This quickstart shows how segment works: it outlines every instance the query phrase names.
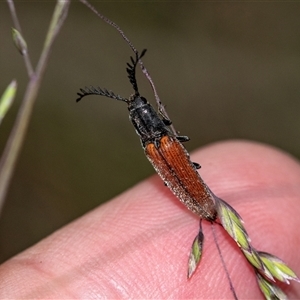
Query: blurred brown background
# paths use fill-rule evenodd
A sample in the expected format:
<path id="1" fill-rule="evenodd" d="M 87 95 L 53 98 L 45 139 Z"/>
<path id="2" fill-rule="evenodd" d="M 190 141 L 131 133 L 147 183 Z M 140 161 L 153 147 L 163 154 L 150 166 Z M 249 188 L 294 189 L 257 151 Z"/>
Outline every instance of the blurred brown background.
<path id="1" fill-rule="evenodd" d="M 217 141 L 227 139 L 250 139 L 274 145 L 300 158 L 300 35 L 299 3 L 264 2 L 259 3 L 157 2 L 94 2 L 96 8 L 119 25 L 139 50 L 148 49 L 144 62 L 152 76 L 162 100 L 166 105 L 177 130 L 192 139 L 186 145 L 189 150 Z M 33 114 L 26 140 L 14 174 L 0 222 L 0 263 L 88 211 L 154 173 L 144 155 L 134 130 L 129 122 L 126 105 L 108 98 L 90 97 L 77 104 L 75 100 L 78 89 L 91 84 L 107 88 L 126 97 L 133 93 L 126 76 L 125 65 L 132 53 L 129 48 L 114 29 L 104 23 L 82 4 L 75 2 L 71 5 L 67 20 L 54 46 Z M 16 78 L 19 84 L 17 99 L 0 128 L 0 145 L 2 151 L 13 123 L 28 80 L 22 58 L 11 43 L 10 29 L 13 24 L 6 4 L 2 1 L 0 5 L 0 66 L 1 74 L 0 89 L 1 93 L 12 79 Z M 16 8 L 33 62 L 37 62 L 54 7 L 54 1 L 26 2 L 16 2 Z M 138 80 L 140 91 L 152 102 L 153 97 L 147 81 L 139 71 Z"/>

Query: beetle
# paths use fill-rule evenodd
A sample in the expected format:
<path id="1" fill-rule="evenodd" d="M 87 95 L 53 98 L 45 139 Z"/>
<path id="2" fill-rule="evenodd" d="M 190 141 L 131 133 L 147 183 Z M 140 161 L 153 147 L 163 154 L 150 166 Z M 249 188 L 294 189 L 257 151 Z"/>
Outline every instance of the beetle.
<path id="1" fill-rule="evenodd" d="M 190 139 L 186 136 L 175 135 L 169 128 L 171 121 L 158 114 L 150 103 L 143 97 L 139 93 L 135 74 L 138 61 L 144 56 L 147 50 L 143 50 L 140 55 L 137 54 L 135 59 L 131 58 L 132 65 L 128 64 L 127 73 L 134 92 L 128 99 L 115 94 L 105 89 L 90 87 L 92 88 L 81 89 L 81 93 L 77 93 L 79 97 L 77 101 L 88 95 L 100 95 L 128 103 L 129 118 L 133 125 L 139 137 L 146 156 L 167 187 L 173 192 L 173 194 L 191 210 L 202 218 L 211 221 L 215 221 L 217 214 L 214 198 L 210 190 L 204 182 L 197 171 L 199 164 L 191 162 L 189 154 L 182 143 Z"/>

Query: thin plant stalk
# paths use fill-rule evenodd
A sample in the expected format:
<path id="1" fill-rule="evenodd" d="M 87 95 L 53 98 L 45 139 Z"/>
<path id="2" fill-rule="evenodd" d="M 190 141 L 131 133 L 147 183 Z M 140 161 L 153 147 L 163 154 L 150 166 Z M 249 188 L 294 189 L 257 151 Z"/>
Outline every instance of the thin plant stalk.
<path id="1" fill-rule="evenodd" d="M 8 5 L 10 10 L 14 25 L 18 32 L 22 35 L 22 31 L 21 28 L 16 12 L 14 4 L 15 3 L 11 0 L 7 0 Z M 24 60 L 27 71 L 29 78 L 31 78 L 31 77 L 34 73 L 32 65 L 27 49 L 25 50 L 27 51 L 23 51 L 22 55 Z"/>
<path id="2" fill-rule="evenodd" d="M 0 162 L 0 214 L 3 207 L 5 198 L 18 156 L 20 152 L 23 143 L 30 119 L 32 111 L 48 61 L 52 45 L 62 26 L 67 15 L 70 2 L 69 0 L 58 0 L 51 20 L 50 25 L 40 57 L 35 71 L 32 71 L 30 60 L 28 52 L 24 57 L 26 67 L 30 79 L 14 125 L 7 142 L 2 156 Z M 14 7 L 12 0 L 7 0 L 11 12 L 15 27 L 21 32 L 21 30 Z"/>

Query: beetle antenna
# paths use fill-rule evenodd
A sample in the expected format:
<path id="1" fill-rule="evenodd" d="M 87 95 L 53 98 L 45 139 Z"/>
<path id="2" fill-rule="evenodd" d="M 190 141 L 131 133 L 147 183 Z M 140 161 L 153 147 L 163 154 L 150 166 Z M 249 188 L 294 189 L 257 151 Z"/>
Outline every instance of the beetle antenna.
<path id="1" fill-rule="evenodd" d="M 128 67 L 126 69 L 130 83 L 131 83 L 135 92 L 136 97 L 137 96 L 139 95 L 137 83 L 136 76 L 136 67 L 140 59 L 145 55 L 146 51 L 146 49 L 145 49 L 141 52 L 140 56 L 138 52 L 136 52 L 136 56 L 135 61 L 133 57 L 130 57 L 132 65 L 128 63 L 127 64 Z"/>
<path id="2" fill-rule="evenodd" d="M 107 97 L 118 100 L 126 102 L 128 102 L 128 99 L 124 98 L 117 94 L 115 94 L 111 91 L 106 90 L 108 89 L 103 89 L 99 87 L 96 88 L 92 86 L 88 87 L 83 88 L 85 89 L 80 89 L 81 93 L 77 93 L 78 97 L 79 96 L 76 100 L 77 103 L 79 101 L 86 96 L 93 95 L 98 95 Z"/>
<path id="3" fill-rule="evenodd" d="M 160 113 L 164 120 L 170 124 L 170 128 L 174 134 L 176 136 L 177 136 L 177 132 L 172 124 L 172 123 L 165 109 L 165 107 L 162 103 L 159 97 L 157 92 L 153 81 L 148 71 L 143 64 L 142 60 L 137 61 L 139 62 L 141 69 L 144 75 L 145 75 L 149 82 L 153 91 L 154 95 L 157 105 L 159 113 Z M 121 29 L 118 25 L 97 11 L 88 1 L 84 0 L 79 0 L 90 9 L 100 18 L 108 24 L 115 28 L 130 47 L 135 54 L 138 55 L 138 51 L 137 50 Z"/>

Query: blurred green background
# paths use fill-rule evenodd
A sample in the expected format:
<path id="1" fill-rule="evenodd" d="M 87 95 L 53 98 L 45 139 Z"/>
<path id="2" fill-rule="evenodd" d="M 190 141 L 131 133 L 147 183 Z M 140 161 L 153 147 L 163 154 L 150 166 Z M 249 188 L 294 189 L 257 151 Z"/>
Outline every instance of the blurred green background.
<path id="1" fill-rule="evenodd" d="M 192 139 L 186 146 L 190 150 L 218 140 L 243 138 L 259 141 L 274 145 L 300 158 L 300 35 L 299 3 L 293 2 L 187 2 L 93 2 L 96 8 L 119 25 L 139 50 L 148 49 L 144 62 L 151 74 L 161 99 L 165 104 L 177 130 Z M 144 155 L 134 130 L 129 122 L 126 105 L 108 98 L 90 97 L 76 104 L 76 94 L 80 87 L 93 84 L 108 88 L 125 97 L 131 94 L 132 90 L 126 76 L 125 65 L 132 53 L 129 48 L 114 29 L 104 23 L 82 4 L 74 1 L 70 8 L 68 17 L 54 46 L 33 114 L 26 140 L 14 174 L 0 222 L 0 262 L 5 260 L 48 235 L 62 226 L 154 173 Z M 12 22 L 6 2 L 0 1 L 0 66 L 1 74 L 0 89 L 1 93 L 12 79 L 16 78 L 19 84 L 17 99 L 0 128 L 0 145 L 2 150 L 9 135 L 28 80 L 22 58 L 12 44 L 10 33 Z M 23 2 L 16 2 L 16 8 L 33 63 L 37 62 L 54 7 L 54 1 Z M 149 84 L 139 71 L 138 80 L 141 93 L 153 102 L 153 97 Z"/>

